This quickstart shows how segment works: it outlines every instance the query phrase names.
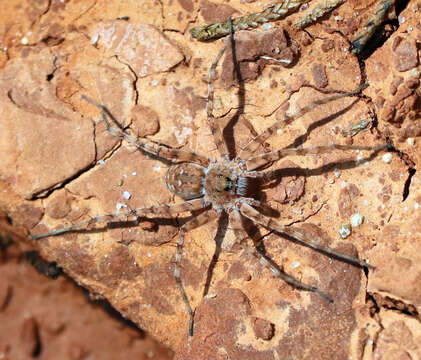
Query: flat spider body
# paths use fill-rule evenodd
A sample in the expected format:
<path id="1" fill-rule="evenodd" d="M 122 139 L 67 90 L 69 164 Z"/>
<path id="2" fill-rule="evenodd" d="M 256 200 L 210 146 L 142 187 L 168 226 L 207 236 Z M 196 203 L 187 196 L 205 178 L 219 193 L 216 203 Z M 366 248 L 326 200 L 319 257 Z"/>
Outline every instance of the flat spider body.
<path id="1" fill-rule="evenodd" d="M 203 198 L 206 203 L 219 212 L 223 210 L 227 211 L 231 211 L 235 205 L 237 200 L 242 197 L 246 196 L 248 188 L 248 179 L 241 168 L 241 162 L 234 160 L 231 161 L 223 160 L 218 162 L 212 161 L 206 166 L 193 163 L 184 163 L 170 166 L 166 173 L 165 180 L 167 186 L 170 191 L 176 195 L 186 200 L 198 198 Z"/>
<path id="2" fill-rule="evenodd" d="M 250 186 L 253 178 L 266 179 L 268 172 L 259 169 L 286 156 L 293 155 L 319 154 L 336 150 L 367 150 L 378 152 L 387 146 L 383 145 L 376 147 L 328 144 L 320 146 L 303 148 L 286 148 L 262 154 L 255 153 L 268 138 L 279 130 L 302 116 L 317 106 L 343 97 L 357 95 L 366 84 L 362 85 L 353 91 L 339 94 L 314 101 L 283 120 L 278 121 L 255 137 L 243 147 L 236 158 L 230 159 L 225 141 L 213 115 L 213 83 L 216 66 L 230 41 L 234 43 L 232 32 L 210 68 L 207 105 L 207 119 L 216 147 L 220 154 L 220 160 L 213 160 L 193 152 L 172 148 L 144 139 L 135 137 L 123 128 L 106 107 L 83 95 L 82 98 L 100 109 L 102 117 L 110 134 L 120 138 L 147 154 L 171 163 L 165 176 L 165 183 L 170 191 L 184 200 L 183 202 L 125 210 L 110 214 L 99 215 L 88 220 L 42 234 L 32 235 L 32 240 L 62 234 L 68 232 L 85 231 L 98 224 L 108 224 L 112 222 L 149 217 L 167 217 L 186 212 L 193 212 L 193 218 L 180 227 L 176 242 L 176 249 L 174 269 L 174 277 L 189 314 L 189 335 L 193 335 L 193 319 L 194 313 L 182 284 L 180 268 L 185 233 L 202 225 L 217 217 L 222 212 L 230 213 L 230 220 L 238 226 L 233 226 L 233 230 L 242 228 L 242 220 L 247 219 L 270 230 L 294 239 L 299 243 L 346 262 L 363 267 L 372 267 L 364 261 L 350 255 L 334 251 L 330 247 L 310 238 L 302 231 L 282 224 L 276 219 L 263 214 L 259 209 L 267 206 L 251 196 Z M 255 257 L 277 277 L 282 279 L 296 288 L 313 292 L 330 302 L 334 301 L 329 296 L 314 286 L 306 284 L 283 272 L 269 259 L 259 247 L 245 247 L 247 254 Z M 194 211 L 204 209 L 199 214 Z"/>

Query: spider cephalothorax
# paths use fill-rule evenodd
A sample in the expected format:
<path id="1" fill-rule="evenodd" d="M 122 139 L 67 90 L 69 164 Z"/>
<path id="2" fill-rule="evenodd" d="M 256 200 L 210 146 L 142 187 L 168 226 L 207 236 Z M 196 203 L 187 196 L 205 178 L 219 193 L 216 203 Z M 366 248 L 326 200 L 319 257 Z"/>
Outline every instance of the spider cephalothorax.
<path id="1" fill-rule="evenodd" d="M 213 82 L 216 66 L 229 41 L 234 41 L 231 34 L 212 65 L 209 74 L 207 110 L 207 119 L 220 159 L 216 160 L 188 151 L 168 147 L 149 140 L 135 137 L 125 130 L 104 106 L 84 96 L 83 99 L 98 107 L 111 135 L 119 137 L 147 154 L 172 163 L 165 177 L 166 185 L 170 191 L 185 200 L 177 203 L 131 209 L 126 209 L 113 214 L 99 215 L 81 222 L 45 233 L 31 236 L 35 239 L 62 234 L 66 232 L 89 229 L 94 224 L 108 224 L 114 221 L 123 221 L 133 218 L 172 216 L 186 212 L 192 212 L 192 218 L 180 227 L 176 243 L 176 251 L 174 269 L 174 277 L 190 316 L 189 327 L 189 336 L 193 331 L 193 311 L 181 281 L 180 266 L 185 233 L 215 219 L 218 213 L 224 211 L 231 215 L 229 220 L 235 222 L 234 231 L 239 231 L 242 225 L 241 219 L 247 219 L 272 231 L 295 238 L 297 242 L 358 266 L 371 267 L 364 261 L 352 256 L 334 251 L 330 247 L 310 238 L 303 232 L 292 227 L 284 226 L 281 222 L 262 213 L 258 208 L 265 204 L 248 197 L 251 185 L 250 178 L 267 178 L 267 172 L 257 170 L 288 155 L 319 154 L 335 150 L 382 150 L 384 145 L 378 147 L 342 145 L 333 144 L 304 148 L 286 148 L 262 154 L 255 154 L 261 144 L 278 131 L 317 106 L 344 97 L 358 94 L 365 85 L 361 85 L 356 90 L 339 94 L 314 101 L 286 119 L 278 121 L 255 137 L 241 149 L 237 158 L 229 160 L 227 148 L 223 135 L 212 114 L 213 104 Z M 314 286 L 305 284 L 282 271 L 272 263 L 259 248 L 246 248 L 247 253 L 253 255 L 277 277 L 298 288 L 316 293 L 331 302 L 329 296 Z M 107 116 L 111 119 L 113 125 L 108 121 Z M 195 212 L 202 209 L 205 211 Z"/>

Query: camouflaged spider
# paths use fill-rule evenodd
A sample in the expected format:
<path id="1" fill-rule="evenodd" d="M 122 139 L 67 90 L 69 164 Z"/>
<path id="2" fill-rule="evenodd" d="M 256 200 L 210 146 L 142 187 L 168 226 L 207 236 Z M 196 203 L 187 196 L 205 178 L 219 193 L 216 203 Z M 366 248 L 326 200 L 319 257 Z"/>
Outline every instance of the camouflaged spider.
<path id="1" fill-rule="evenodd" d="M 102 117 L 110 134 L 128 142 L 147 154 L 173 163 L 168 169 L 165 178 L 166 185 L 172 193 L 182 198 L 184 202 L 127 210 L 105 215 L 100 215 L 85 221 L 38 235 L 32 235 L 32 239 L 38 239 L 70 232 L 90 229 L 95 224 L 108 224 L 112 222 L 155 216 L 168 216 L 202 209 L 207 210 L 201 213 L 180 227 L 176 243 L 174 277 L 189 314 L 188 335 L 193 336 L 193 318 L 194 314 L 181 281 L 180 272 L 180 264 L 185 233 L 200 226 L 217 217 L 224 211 L 231 216 L 231 221 L 238 225 L 237 229 L 241 228 L 242 217 L 278 233 L 294 238 L 297 242 L 344 261 L 363 267 L 372 267 L 364 261 L 352 256 L 334 251 L 331 248 L 309 238 L 300 230 L 285 226 L 276 220 L 259 212 L 264 205 L 251 195 L 249 185 L 252 178 L 264 178 L 267 172 L 256 170 L 289 155 L 318 154 L 335 150 L 370 150 L 379 151 L 386 146 L 380 146 L 375 148 L 367 146 L 329 145 L 304 148 L 287 148 L 263 154 L 254 154 L 260 145 L 279 129 L 299 118 L 317 106 L 341 98 L 358 94 L 365 85 L 360 86 L 356 90 L 314 101 L 282 121 L 278 121 L 254 138 L 242 148 L 237 158 L 229 159 L 227 145 L 224 141 L 221 129 L 217 125 L 213 116 L 214 77 L 217 64 L 230 42 L 234 42 L 231 26 L 231 32 L 210 68 L 207 101 L 207 120 L 216 146 L 221 156 L 217 161 L 189 151 L 175 149 L 144 139 L 137 138 L 127 132 L 104 106 L 82 95 L 82 98 L 100 109 Z M 246 247 L 247 253 L 258 258 L 261 264 L 270 269 L 272 273 L 294 287 L 316 293 L 328 301 L 333 301 L 329 296 L 316 287 L 303 283 L 278 269 L 258 247 Z M 107 118 L 111 119 L 112 125 Z"/>

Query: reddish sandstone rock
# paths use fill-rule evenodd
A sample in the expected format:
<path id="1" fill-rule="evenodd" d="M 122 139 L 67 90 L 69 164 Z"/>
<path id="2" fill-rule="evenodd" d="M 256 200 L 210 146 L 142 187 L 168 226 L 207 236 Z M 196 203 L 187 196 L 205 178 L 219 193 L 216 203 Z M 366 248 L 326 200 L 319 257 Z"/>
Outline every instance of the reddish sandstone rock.
<path id="1" fill-rule="evenodd" d="M 316 2 L 289 17 L 254 30 L 236 32 L 238 56 L 247 81 L 238 92 L 229 50 L 218 68 L 215 85 L 214 114 L 234 157 L 241 152 L 241 147 L 277 121 L 282 121 L 315 100 L 355 88 L 367 79 L 370 84 L 362 97 L 345 98 L 315 108 L 312 112 L 280 129 L 258 151 L 273 151 L 285 147 L 318 146 L 332 143 L 377 146 L 389 141 L 397 151 L 387 152 L 338 151 L 290 159 L 273 164 L 278 176 L 258 197 L 273 207 L 282 225 L 294 225 L 317 242 L 370 261 L 377 269 L 365 271 L 294 243 L 269 230 L 251 226 L 251 232 L 237 237 L 225 221 L 214 221 L 186 234 L 180 276 L 193 308 L 197 308 L 194 338 L 187 340 L 187 313 L 173 278 L 175 249 L 174 240 L 179 225 L 190 219 L 188 213 L 176 219 L 142 219 L 141 223 L 70 234 L 31 242 L 47 260 L 56 262 L 72 277 L 91 292 L 109 300 L 117 310 L 173 349 L 179 348 L 178 358 L 222 358 L 278 359 L 288 353 L 297 358 L 367 358 L 371 353 L 400 355 L 398 348 L 379 350 L 375 343 L 382 324 L 376 312 L 388 314 L 391 308 L 402 310 L 393 321 L 418 316 L 420 303 L 418 250 L 420 191 L 419 173 L 413 173 L 420 160 L 419 105 L 419 11 L 412 0 L 401 14 L 405 20 L 396 32 L 368 58 L 363 68 L 349 46 L 371 15 L 373 4 L 348 1 L 303 32 L 293 26 Z M 1 227 L 20 239 L 103 213 L 180 201 L 171 195 L 162 179 L 168 166 L 122 142 L 108 133 L 97 108 L 79 98 L 83 94 L 104 104 L 129 132 L 155 142 L 204 154 L 213 159 L 218 157 L 206 119 L 207 72 L 225 40 L 203 43 L 191 39 L 186 27 L 197 18 L 195 25 L 261 10 L 260 2 L 232 2 L 228 5 L 216 2 L 164 1 L 161 5 L 152 0 L 141 2 L 99 2 L 89 7 L 83 2 L 54 3 L 43 16 L 34 11 L 36 20 L 24 46 L 15 26 L 2 33 L 9 49 L 2 65 L 0 92 L 0 146 L 3 154 L 0 163 L 0 206 L 10 217 Z M 328 293 L 334 301 L 331 305 L 317 295 L 293 288 L 275 277 L 239 245 L 251 246 L 250 233 L 262 241 L 269 256 L 287 273 Z M 355 215 L 361 220 L 344 240 L 339 236 L 339 229 Z M 223 237 L 222 253 L 209 269 L 217 241 Z M 261 56 L 291 60 L 287 67 Z M 75 348 L 75 357 L 84 352 Z"/>

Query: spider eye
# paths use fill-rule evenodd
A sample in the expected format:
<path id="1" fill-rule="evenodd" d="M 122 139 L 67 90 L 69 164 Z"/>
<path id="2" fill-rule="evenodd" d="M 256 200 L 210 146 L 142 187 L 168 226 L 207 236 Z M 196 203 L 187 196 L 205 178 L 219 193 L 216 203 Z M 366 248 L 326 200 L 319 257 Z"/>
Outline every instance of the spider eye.
<path id="1" fill-rule="evenodd" d="M 226 183 L 226 187 L 225 185 L 224 191 L 228 191 L 231 190 L 232 186 L 233 186 L 232 181 L 229 177 L 225 177 Z"/>

